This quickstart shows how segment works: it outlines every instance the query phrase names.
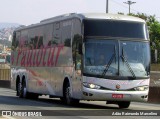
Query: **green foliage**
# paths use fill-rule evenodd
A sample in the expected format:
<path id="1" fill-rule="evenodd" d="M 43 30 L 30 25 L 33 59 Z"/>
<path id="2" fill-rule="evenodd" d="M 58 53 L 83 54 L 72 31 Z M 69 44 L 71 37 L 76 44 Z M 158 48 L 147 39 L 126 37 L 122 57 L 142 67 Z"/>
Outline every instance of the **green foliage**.
<path id="1" fill-rule="evenodd" d="M 148 16 L 146 14 L 142 13 L 139 13 L 135 14 L 131 13 L 128 15 L 138 17 L 145 20 L 146 22 L 148 20 Z"/>

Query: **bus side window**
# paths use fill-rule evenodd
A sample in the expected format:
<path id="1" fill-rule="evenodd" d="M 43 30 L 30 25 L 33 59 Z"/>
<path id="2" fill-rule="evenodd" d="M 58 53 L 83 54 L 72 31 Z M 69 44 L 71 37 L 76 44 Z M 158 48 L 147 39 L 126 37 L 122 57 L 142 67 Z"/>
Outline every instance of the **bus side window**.
<path id="1" fill-rule="evenodd" d="M 70 20 L 66 20 L 68 21 L 64 21 L 62 22 L 61 35 L 62 44 L 64 44 L 64 46 L 69 47 L 71 47 L 71 35 L 72 21 Z"/>
<path id="2" fill-rule="evenodd" d="M 54 24 L 52 23 L 53 24 L 48 24 L 44 25 L 43 30 L 43 47 L 46 47 L 54 45 L 53 44 L 53 36 Z M 41 45 L 41 47 L 42 47 L 42 46 Z"/>
<path id="3" fill-rule="evenodd" d="M 13 34 L 12 45 L 11 49 L 14 50 L 15 50 L 16 42 L 16 32 L 13 32 Z"/>
<path id="4" fill-rule="evenodd" d="M 55 23 L 54 22 L 53 28 L 54 26 L 53 31 L 53 38 L 51 42 L 50 41 L 51 45 L 57 45 L 61 43 L 61 27 L 59 22 Z"/>
<path id="5" fill-rule="evenodd" d="M 16 32 L 15 35 L 15 40 L 13 44 L 14 48 L 14 50 L 18 50 L 19 46 L 20 36 L 21 33 L 20 32 Z"/>

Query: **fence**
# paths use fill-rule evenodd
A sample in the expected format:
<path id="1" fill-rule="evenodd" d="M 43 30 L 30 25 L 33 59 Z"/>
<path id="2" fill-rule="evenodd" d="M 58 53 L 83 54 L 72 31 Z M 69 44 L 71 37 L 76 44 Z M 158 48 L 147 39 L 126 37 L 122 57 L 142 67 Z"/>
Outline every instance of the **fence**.
<path id="1" fill-rule="evenodd" d="M 11 73 L 10 69 L 0 69 L 0 80 L 9 80 L 9 82 L 11 77 Z"/>
<path id="2" fill-rule="evenodd" d="M 0 65 L 0 87 L 3 87 L 10 88 L 11 72 L 10 67 L 8 64 L 2 63 Z"/>

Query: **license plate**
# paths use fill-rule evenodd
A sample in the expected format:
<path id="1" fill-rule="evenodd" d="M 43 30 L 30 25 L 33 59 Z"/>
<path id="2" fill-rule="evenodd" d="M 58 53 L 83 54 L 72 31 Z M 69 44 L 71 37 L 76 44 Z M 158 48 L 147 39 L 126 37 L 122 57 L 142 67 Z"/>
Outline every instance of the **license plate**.
<path id="1" fill-rule="evenodd" d="M 123 94 L 112 94 L 112 98 L 123 98 Z"/>

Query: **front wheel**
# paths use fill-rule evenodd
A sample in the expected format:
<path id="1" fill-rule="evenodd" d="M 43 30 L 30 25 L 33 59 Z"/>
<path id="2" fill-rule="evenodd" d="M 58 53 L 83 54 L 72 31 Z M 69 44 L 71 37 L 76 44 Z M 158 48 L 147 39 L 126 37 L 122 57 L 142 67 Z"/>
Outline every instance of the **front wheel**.
<path id="1" fill-rule="evenodd" d="M 79 102 L 79 100 L 71 98 L 71 91 L 69 83 L 67 83 L 64 90 L 64 100 L 67 105 L 69 105 L 78 104 Z"/>
<path id="2" fill-rule="evenodd" d="M 119 109 L 120 108 L 128 108 L 130 106 L 130 102 L 128 101 L 122 101 L 118 102 Z"/>

